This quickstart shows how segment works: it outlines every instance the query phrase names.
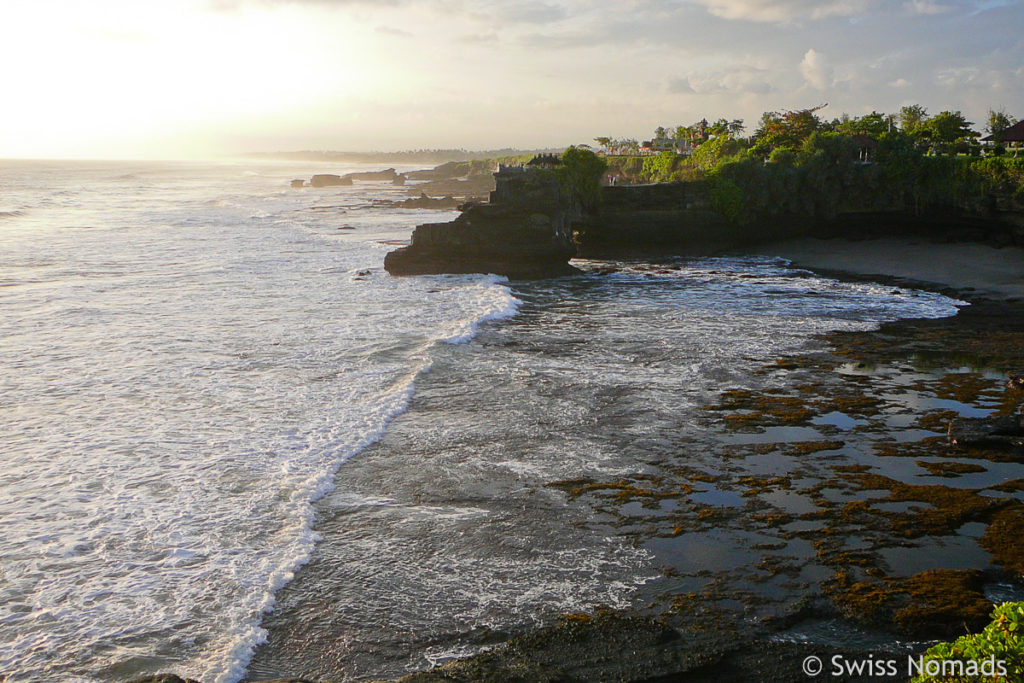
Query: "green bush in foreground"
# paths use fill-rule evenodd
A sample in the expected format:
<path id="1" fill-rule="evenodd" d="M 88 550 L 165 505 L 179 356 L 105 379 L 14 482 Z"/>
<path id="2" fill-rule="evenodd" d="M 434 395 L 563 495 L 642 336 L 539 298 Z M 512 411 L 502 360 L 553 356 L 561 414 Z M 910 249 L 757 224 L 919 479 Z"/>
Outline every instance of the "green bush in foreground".
<path id="1" fill-rule="evenodd" d="M 990 683 L 994 681 L 1024 681 L 1024 602 L 1010 602 L 996 607 L 992 614 L 993 620 L 981 633 L 962 636 L 952 643 L 940 643 L 929 649 L 923 659 L 922 674 L 913 679 L 913 683 Z M 992 677 L 991 673 L 978 670 L 982 662 L 996 660 L 1005 662 L 1006 677 Z M 929 671 L 940 672 L 933 676 Z"/>

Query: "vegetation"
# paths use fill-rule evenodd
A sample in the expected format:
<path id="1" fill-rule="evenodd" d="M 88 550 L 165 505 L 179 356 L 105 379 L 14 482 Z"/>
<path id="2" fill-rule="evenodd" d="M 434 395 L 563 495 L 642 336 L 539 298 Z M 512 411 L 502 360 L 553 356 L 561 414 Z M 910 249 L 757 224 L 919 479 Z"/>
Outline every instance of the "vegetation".
<path id="1" fill-rule="evenodd" d="M 940 206 L 963 205 L 997 195 L 1024 206 L 1024 158 L 1010 157 L 1000 145 L 984 147 L 977 142 L 980 135 L 960 111 L 943 111 L 931 117 L 922 105 L 907 105 L 892 115 L 875 111 L 857 118 L 845 115 L 827 122 L 818 116 L 824 105 L 806 109 L 765 112 L 751 137 L 742 139 L 743 121 L 722 119 L 672 127 L 658 126 L 646 156 L 639 156 L 635 140 L 624 141 L 606 137 L 595 138 L 609 153 L 607 173 L 622 183 L 654 183 L 707 179 L 714 209 L 737 224 L 788 216 L 829 219 L 843 212 L 904 210 L 920 212 Z M 985 130 L 996 136 L 1014 124 L 1014 119 L 1003 112 L 990 111 Z"/>
<path id="2" fill-rule="evenodd" d="M 941 643 L 930 648 L 919 662 L 919 672 L 912 682 L 970 683 L 995 680 L 1024 681 L 1024 606 L 1024 602 L 1011 602 L 997 606 L 992 613 L 992 621 L 981 633 L 962 636 L 951 643 Z M 998 667 L 1001 661 L 1006 672 L 1000 671 Z"/>
<path id="3" fill-rule="evenodd" d="M 562 187 L 569 193 L 571 198 L 585 211 L 594 210 L 601 197 L 600 187 L 606 171 L 607 165 L 604 159 L 591 151 L 580 147 L 570 146 L 561 156 L 562 163 L 556 170 Z"/>

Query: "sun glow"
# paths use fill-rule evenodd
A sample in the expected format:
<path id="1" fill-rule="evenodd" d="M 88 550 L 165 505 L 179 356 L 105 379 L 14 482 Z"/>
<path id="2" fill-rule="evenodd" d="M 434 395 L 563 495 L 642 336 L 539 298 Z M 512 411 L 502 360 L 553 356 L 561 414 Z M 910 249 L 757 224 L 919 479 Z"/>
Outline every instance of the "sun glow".
<path id="1" fill-rule="evenodd" d="M 8 10 L 0 54 L 4 64 L 15 65 L 4 73 L 5 105 L 0 113 L 0 156 L 180 157 L 202 156 L 212 138 L 225 135 L 243 138 L 326 101 L 337 102 L 360 87 L 361 76 L 345 51 L 355 43 L 333 26 L 331 35 L 311 24 L 310 15 L 273 7 L 217 12 L 196 4 L 121 2 L 98 14 L 89 3 L 43 2 L 18 4 Z"/>

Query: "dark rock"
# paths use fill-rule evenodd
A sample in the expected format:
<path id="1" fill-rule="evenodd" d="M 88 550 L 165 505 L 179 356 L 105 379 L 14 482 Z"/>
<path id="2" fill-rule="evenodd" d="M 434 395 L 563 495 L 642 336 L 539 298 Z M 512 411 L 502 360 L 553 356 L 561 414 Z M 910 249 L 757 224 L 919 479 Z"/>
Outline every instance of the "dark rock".
<path id="1" fill-rule="evenodd" d="M 450 195 L 442 198 L 433 198 L 421 193 L 421 197 L 408 199 L 401 202 L 393 202 L 392 206 L 399 208 L 414 209 L 449 210 L 455 209 L 459 206 L 460 202 Z"/>
<path id="2" fill-rule="evenodd" d="M 301 179 L 293 179 L 289 185 L 293 188 L 301 188 L 305 186 L 305 181 Z"/>
<path id="3" fill-rule="evenodd" d="M 1024 451 L 1024 416 L 1018 413 L 1014 415 L 980 418 L 959 418 L 951 422 L 948 433 L 950 444 L 965 449 L 976 448 L 1003 451 Z"/>
<path id="4" fill-rule="evenodd" d="M 126 683 L 201 683 L 194 679 L 184 679 L 174 674 L 156 674 L 135 678 Z M 287 677 L 289 678 L 280 678 L 262 682 L 264 683 L 317 683 L 307 679 Z"/>
<path id="5" fill-rule="evenodd" d="M 406 182 L 406 176 L 399 173 L 392 182 L 393 185 L 398 186 L 404 186 Z"/>
<path id="6" fill-rule="evenodd" d="M 708 253 L 732 247 L 739 242 L 743 231 L 712 210 L 708 187 L 704 182 L 675 182 L 652 185 L 626 186 L 610 186 L 602 188 L 602 201 L 598 211 L 582 220 L 576 227 L 576 238 L 581 256 L 597 258 L 667 253 Z"/>
<path id="7" fill-rule="evenodd" d="M 361 172 L 355 172 L 346 174 L 343 178 L 351 180 L 370 181 L 389 181 L 393 182 L 398 176 L 394 168 L 389 168 L 381 171 Z"/>
<path id="8" fill-rule="evenodd" d="M 485 196 L 496 189 L 495 181 L 491 174 L 470 176 L 466 178 L 440 179 L 417 185 L 410 189 L 411 193 L 419 194 L 424 193 L 430 196 L 442 196 L 449 195 L 466 198 L 473 196 Z"/>
<path id="9" fill-rule="evenodd" d="M 414 180 L 440 180 L 466 176 L 470 169 L 470 165 L 463 162 L 457 162 L 453 161 L 444 163 L 432 169 L 425 169 L 408 172 L 408 178 Z"/>
<path id="10" fill-rule="evenodd" d="M 521 214 L 498 207 L 475 206 L 450 223 L 420 225 L 415 229 L 411 245 L 386 254 L 384 267 L 391 275 L 413 275 L 447 273 L 492 273 L 516 279 L 531 279 L 574 274 L 581 272 L 567 263 L 575 253 L 575 247 L 567 237 L 555 230 L 550 217 L 537 213 L 525 220 Z"/>
<path id="11" fill-rule="evenodd" d="M 353 184 L 351 179 L 347 177 L 343 177 L 333 174 L 318 174 L 311 177 L 310 185 L 315 188 L 331 186 L 345 186 Z"/>
<path id="12" fill-rule="evenodd" d="M 469 204 L 455 221 L 449 223 L 420 225 L 414 231 L 410 246 L 388 253 L 383 264 L 391 275 L 414 275 L 444 273 L 492 273 L 518 279 L 528 279 L 561 276 L 580 272 L 568 263 L 577 250 L 572 240 L 571 224 L 574 214 L 555 179 L 548 175 L 516 168 L 496 173 L 497 188 L 491 197 L 492 204 L 483 205 Z"/>
<path id="13" fill-rule="evenodd" d="M 1008 373 L 1008 378 L 1006 386 L 1008 390 L 1019 391 L 1024 391 L 1024 373 Z"/>

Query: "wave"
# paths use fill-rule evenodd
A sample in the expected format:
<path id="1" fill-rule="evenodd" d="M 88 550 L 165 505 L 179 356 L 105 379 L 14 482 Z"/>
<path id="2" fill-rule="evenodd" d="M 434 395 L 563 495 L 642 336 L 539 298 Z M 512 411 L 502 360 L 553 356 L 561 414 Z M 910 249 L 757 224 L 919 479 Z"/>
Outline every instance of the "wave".
<path id="1" fill-rule="evenodd" d="M 480 306 L 476 315 L 459 320 L 419 347 L 415 354 L 420 360 L 419 364 L 390 388 L 378 401 L 380 409 L 368 431 L 358 443 L 342 451 L 327 468 L 313 475 L 292 494 L 293 499 L 305 501 L 301 515 L 302 529 L 290 544 L 285 557 L 270 573 L 254 608 L 254 616 L 239 626 L 225 658 L 226 664 L 218 663 L 204 671 L 199 678 L 217 683 L 234 683 L 244 677 L 256 648 L 266 642 L 267 632 L 261 625 L 262 617 L 273 610 L 278 592 L 292 580 L 299 569 L 309 562 L 319 537 L 315 529 L 315 503 L 335 489 L 337 476 L 344 463 L 381 439 L 390 423 L 407 410 L 415 391 L 415 382 L 420 375 L 431 370 L 430 349 L 437 344 L 465 344 L 477 335 L 483 323 L 513 318 L 521 303 L 504 284 L 508 278 L 496 276 L 458 276 L 472 286 L 463 288 L 467 293 L 464 301 L 471 306 Z"/>
<path id="2" fill-rule="evenodd" d="M 513 296 L 507 287 L 502 286 L 497 288 L 487 288 L 480 296 L 489 306 L 489 311 L 476 318 L 457 321 L 441 340 L 450 344 L 461 344 L 466 343 L 475 337 L 478 333 L 480 325 L 486 322 L 509 319 L 515 315 L 522 302 Z M 495 285 L 505 283 L 509 280 L 504 276 L 488 275 L 483 282 Z"/>

